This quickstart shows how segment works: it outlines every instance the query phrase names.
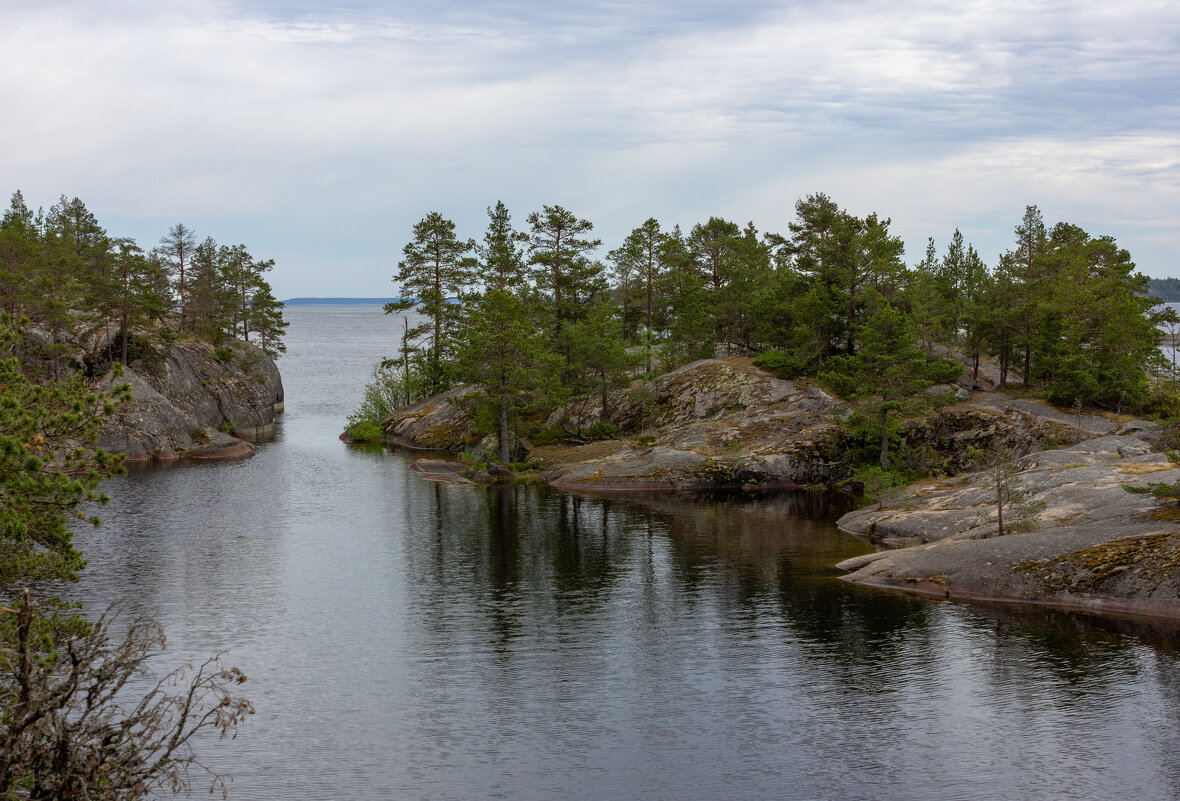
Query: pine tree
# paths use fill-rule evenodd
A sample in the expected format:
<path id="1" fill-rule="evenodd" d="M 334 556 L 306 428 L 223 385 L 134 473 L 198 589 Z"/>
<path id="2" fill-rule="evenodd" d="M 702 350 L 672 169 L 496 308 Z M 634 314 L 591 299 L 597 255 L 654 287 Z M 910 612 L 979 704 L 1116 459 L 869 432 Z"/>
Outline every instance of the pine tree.
<path id="1" fill-rule="evenodd" d="M 515 438 L 511 436 L 511 424 L 523 410 L 544 405 L 556 388 L 554 383 L 559 371 L 559 362 L 524 300 L 510 290 L 493 288 L 470 304 L 464 324 L 458 352 L 458 375 L 464 381 L 481 388 L 464 398 L 475 407 L 477 419 L 486 419 L 496 431 L 500 462 L 506 465 L 511 461 Z"/>
<path id="2" fill-rule="evenodd" d="M 502 201 L 497 201 L 496 205 L 487 209 L 489 224 L 482 243 L 475 249 L 479 258 L 479 280 L 487 290 L 520 291 L 526 282 L 524 255 L 520 244 L 527 239 L 526 235 L 513 229 L 509 211 Z"/>
<path id="3" fill-rule="evenodd" d="M 630 361 L 620 333 L 620 324 L 611 306 L 603 297 L 589 306 L 584 317 L 566 328 L 566 336 L 569 344 L 567 362 L 567 382 L 574 395 L 597 395 L 601 402 L 600 420 L 604 422 L 609 418 L 609 391 L 628 384 Z"/>
<path id="4" fill-rule="evenodd" d="M 207 237 L 194 250 L 189 269 L 189 296 L 187 305 L 188 323 L 190 330 L 197 336 L 218 345 L 228 337 L 234 337 L 231 323 L 234 304 L 233 294 L 226 280 L 222 258 L 226 256 L 211 237 Z"/>
<path id="5" fill-rule="evenodd" d="M 284 304 L 274 298 L 271 288 L 265 281 L 260 281 L 255 290 L 251 299 L 249 314 L 250 328 L 258 334 L 260 347 L 265 353 L 273 358 L 286 351 L 286 347 L 282 340 L 282 336 L 289 323 L 283 319 L 282 311 Z"/>
<path id="6" fill-rule="evenodd" d="M 861 336 L 863 347 L 856 355 L 835 357 L 829 364 L 829 370 L 820 377 L 841 395 L 850 398 L 875 398 L 880 430 L 879 462 L 882 469 L 888 469 L 890 464 L 888 449 L 888 421 L 890 412 L 905 409 L 909 399 L 934 384 L 953 381 L 961 371 L 961 366 L 949 360 L 928 360 L 917 346 L 911 320 L 873 291 L 869 297 L 875 309 L 866 320 Z"/>
<path id="7" fill-rule="evenodd" d="M 163 316 L 168 308 L 167 284 L 162 265 L 154 259 L 147 258 L 133 240 L 123 238 L 115 241 L 116 252 L 113 261 L 117 286 L 115 299 L 117 316 L 119 324 L 118 336 L 121 343 L 121 364 L 128 365 L 129 347 L 133 328 L 145 326 Z"/>
<path id="8" fill-rule="evenodd" d="M 536 288 L 548 301 L 548 326 L 555 341 L 561 341 L 563 326 L 582 317 L 584 305 L 591 297 L 605 290 L 606 284 L 602 276 L 603 267 L 589 258 L 590 254 L 601 245 L 601 240 L 587 237 L 593 229 L 593 223 L 579 218 L 561 206 L 544 206 L 542 211 L 530 213 L 527 218 L 530 229 L 527 235 L 527 245 Z"/>
<path id="9" fill-rule="evenodd" d="M 0 312 L 0 499 L 0 593 L 11 598 L 16 586 L 30 582 L 75 579 L 84 562 L 74 546 L 66 515 L 74 516 L 75 506 L 84 501 L 105 502 L 106 497 L 97 491 L 100 481 L 120 471 L 121 460 L 91 447 L 102 419 L 113 412 L 114 404 L 129 397 L 125 384 L 108 394 L 91 390 L 79 376 L 63 382 L 34 383 L 25 375 L 14 353 L 19 341 L 19 322 Z M 82 447 L 64 447 L 69 440 L 82 443 Z"/>
<path id="10" fill-rule="evenodd" d="M 667 237 L 661 230 L 659 222 L 654 218 L 650 218 L 631 232 L 620 247 L 609 254 L 609 258 L 616 264 L 616 274 L 623 284 L 622 275 L 634 276 L 641 304 L 640 309 L 646 334 L 643 339 L 646 350 L 646 370 L 649 374 L 652 369 L 652 344 L 657 320 L 663 317 L 663 308 L 666 304 L 665 288 Z M 627 325 L 626 299 L 628 295 L 627 288 L 623 285 L 623 325 Z"/>
<path id="11" fill-rule="evenodd" d="M 476 262 L 467 255 L 476 247 L 474 241 L 456 239 L 454 223 L 437 212 L 431 212 L 413 227 L 413 239 L 403 247 L 403 260 L 398 263 L 399 270 L 393 279 L 399 283 L 401 295 L 415 298 L 421 313 L 429 320 L 421 333 L 429 333 L 428 381 L 433 391 L 441 391 L 449 383 L 447 373 L 456 328 L 462 308 L 451 299 L 460 297 L 472 282 Z"/>
<path id="12" fill-rule="evenodd" d="M 1026 207 L 1021 223 L 1015 229 L 1017 240 L 1015 249 L 1008 253 L 1007 270 L 1018 288 L 1019 298 L 1007 323 L 1018 338 L 1018 346 L 1023 352 L 1023 384 L 1026 389 L 1030 384 L 1036 324 L 1041 312 L 1039 306 L 1044 289 L 1043 284 L 1044 260 L 1047 247 L 1047 234 L 1040 211 L 1034 204 Z"/>
<path id="13" fill-rule="evenodd" d="M 176 290 L 179 301 L 180 330 L 188 330 L 187 317 L 188 293 L 192 259 L 197 246 L 195 233 L 182 223 L 177 223 L 161 238 L 159 248 L 171 273 L 176 276 Z"/>

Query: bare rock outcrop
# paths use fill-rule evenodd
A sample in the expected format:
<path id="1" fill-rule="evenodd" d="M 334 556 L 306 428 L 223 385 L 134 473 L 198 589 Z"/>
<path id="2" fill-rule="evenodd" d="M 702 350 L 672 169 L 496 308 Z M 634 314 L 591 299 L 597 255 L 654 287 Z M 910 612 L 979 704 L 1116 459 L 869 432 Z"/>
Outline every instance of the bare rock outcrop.
<path id="1" fill-rule="evenodd" d="M 469 387 L 458 386 L 393 413 L 382 424 L 387 440 L 403 447 L 426 450 L 456 450 L 467 445 L 475 444 L 482 438 L 475 434 L 469 415 L 459 401 L 473 389 Z"/>
<path id="2" fill-rule="evenodd" d="M 254 451 L 251 442 L 272 436 L 276 414 L 283 410 L 284 398 L 281 377 L 273 360 L 252 344 L 236 343 L 218 359 L 212 346 L 197 341 L 183 340 L 172 343 L 150 362 L 135 361 L 117 377 L 108 371 L 99 385 L 105 388 L 124 382 L 130 386 L 133 400 L 119 405 L 114 416 L 103 425 L 97 445 L 111 452 L 122 453 L 129 462 L 168 461 L 182 458 L 201 460 L 240 458 Z"/>
<path id="3" fill-rule="evenodd" d="M 1147 495 L 1127 492 L 1123 487 L 1180 481 L 1180 468 L 1164 454 L 1154 452 L 1149 430 L 1136 433 L 1101 436 L 1064 449 L 1029 454 L 1020 461 L 1017 478 L 1029 501 L 1044 503 L 1036 530 L 996 537 L 994 486 L 985 474 L 976 473 L 915 485 L 889 506 L 859 510 L 840 518 L 839 527 L 885 545 L 907 546 L 841 562 L 849 581 L 953 598 L 1045 603 L 1078 608 L 1180 617 L 1180 512 Z"/>
<path id="4" fill-rule="evenodd" d="M 694 362 L 655 380 L 617 392 L 611 399 L 609 420 L 636 437 L 592 443 L 581 446 L 551 446 L 534 449 L 530 454 L 544 465 L 540 478 L 556 486 L 592 490 L 697 489 L 722 486 L 777 487 L 810 484 L 823 481 L 830 471 L 831 437 L 840 431 L 836 400 L 813 383 L 780 379 L 754 366 L 749 358 L 735 357 Z M 588 411 L 594 419 L 601 415 L 600 407 Z"/>
<path id="5" fill-rule="evenodd" d="M 845 406 L 811 381 L 781 379 L 755 366 L 749 357 L 703 359 L 664 375 L 609 393 L 604 415 L 601 396 L 589 397 L 552 412 L 547 423 L 570 433 L 572 440 L 602 421 L 618 429 L 614 439 L 530 448 L 529 457 L 542 465 L 541 479 L 557 487 L 596 491 L 688 489 L 738 487 L 763 489 L 837 482 L 848 474 L 839 463 Z M 989 450 L 1000 448 L 1019 455 L 1055 448 L 1108 434 L 1140 431 L 1144 423 L 1115 416 L 1072 414 L 1039 401 L 1015 398 L 1001 393 L 968 392 L 959 387 L 960 402 L 902 423 L 902 449 L 908 458 L 929 460 L 929 470 L 955 474 L 971 469 L 968 446 Z M 383 424 L 389 442 L 416 449 L 456 450 L 476 446 L 480 441 L 461 400 L 473 388 L 457 387 L 392 414 Z"/>

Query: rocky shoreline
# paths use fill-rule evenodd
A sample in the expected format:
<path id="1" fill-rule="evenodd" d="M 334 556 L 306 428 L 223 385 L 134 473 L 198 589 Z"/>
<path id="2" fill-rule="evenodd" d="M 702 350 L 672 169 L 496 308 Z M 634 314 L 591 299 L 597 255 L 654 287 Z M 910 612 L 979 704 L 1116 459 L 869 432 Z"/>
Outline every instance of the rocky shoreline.
<path id="1" fill-rule="evenodd" d="M 166 348 L 153 365 L 134 361 L 117 376 L 107 372 L 99 385 L 105 388 L 124 381 L 131 387 L 132 401 L 121 404 L 99 433 L 97 445 L 111 452 L 123 454 L 127 463 L 169 462 L 178 460 L 215 461 L 243 458 L 255 451 L 254 443 L 273 436 L 276 417 L 283 410 L 284 398 L 281 376 L 273 360 L 253 344 L 237 342 L 219 352 L 207 343 L 191 340 L 178 340 Z"/>
<path id="2" fill-rule="evenodd" d="M 994 536 L 994 487 L 986 474 L 972 473 L 913 486 L 884 506 L 857 510 L 838 520 L 839 528 L 890 549 L 840 562 L 847 581 L 946 598 L 1044 604 L 1067 608 L 1180 618 L 1180 511 L 1148 495 L 1128 492 L 1123 487 L 1141 487 L 1152 482 L 1172 483 L 1180 479 L 1180 466 L 1158 451 L 1151 431 L 1095 438 L 1064 449 L 1029 454 L 1019 461 L 1020 472 L 1015 474 L 1029 502 L 1043 505 L 1037 526 L 1032 531 Z"/>
<path id="3" fill-rule="evenodd" d="M 945 598 L 1028 603 L 1098 611 L 1180 618 L 1180 511 L 1167 508 L 1149 496 L 1129 493 L 1122 487 L 1180 480 L 1180 469 L 1161 450 L 1154 425 L 1127 416 L 1069 413 L 1039 401 L 995 392 L 985 372 L 980 383 L 939 388 L 956 394 L 957 402 L 902 424 L 903 447 L 920 452 L 950 478 L 920 482 L 880 507 L 868 507 L 841 517 L 838 526 L 884 549 L 840 563 L 847 581 Z M 616 438 L 581 444 L 531 447 L 528 458 L 540 467 L 539 480 L 558 488 L 599 493 L 741 489 L 752 491 L 835 484 L 839 479 L 840 437 L 848 410 L 836 399 L 811 382 L 782 380 L 754 366 L 749 358 L 707 359 L 610 395 L 606 419 L 621 432 Z M 417 450 L 479 449 L 482 444 L 458 402 L 466 390 L 460 387 L 396 413 L 385 422 L 388 443 Z M 1038 527 L 1027 533 L 989 536 L 996 524 L 986 521 L 991 503 L 986 475 L 973 471 L 970 454 L 973 449 L 1001 450 L 1017 455 L 1017 477 L 1033 503 L 1044 502 Z M 421 459 L 413 467 L 426 478 L 451 483 L 493 483 L 497 477 L 447 459 Z M 552 420 L 573 431 L 601 417 L 601 406 L 564 410 Z"/>
<path id="4" fill-rule="evenodd" d="M 276 417 L 284 409 L 284 393 L 281 376 L 274 360 L 255 344 L 234 341 L 217 349 L 205 342 L 173 335 L 160 344 L 157 331 L 142 331 L 140 339 L 154 344 L 136 347 L 127 366 L 120 368 L 114 364 L 116 326 L 78 331 L 63 343 L 39 328 L 26 329 L 25 335 L 43 347 L 66 345 L 67 351 L 54 362 L 43 358 L 37 369 L 48 375 L 72 374 L 85 376 L 101 391 L 127 383 L 132 399 L 118 404 L 100 428 L 95 445 L 111 453 L 122 454 L 126 464 L 168 463 L 179 460 L 212 461 L 244 458 L 255 450 L 254 443 L 273 437 Z"/>

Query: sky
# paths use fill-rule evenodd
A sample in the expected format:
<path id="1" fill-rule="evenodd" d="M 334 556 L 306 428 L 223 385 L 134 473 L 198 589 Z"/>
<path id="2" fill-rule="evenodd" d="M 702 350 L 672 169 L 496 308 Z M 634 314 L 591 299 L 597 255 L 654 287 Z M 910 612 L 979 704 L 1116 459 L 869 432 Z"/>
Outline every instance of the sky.
<path id="1" fill-rule="evenodd" d="M 176 222 L 277 263 L 269 278 L 277 297 L 395 295 L 392 275 L 415 222 L 434 210 L 455 221 L 461 237 L 481 238 L 490 206 L 503 199 L 521 228 L 528 213 L 556 203 L 593 222 L 606 252 L 649 217 L 688 228 L 713 216 L 754 223 L 760 231 L 786 233 L 799 198 L 822 191 L 853 214 L 888 217 L 914 265 L 932 235 L 941 253 L 957 227 L 991 266 L 1010 247 L 1025 205 L 1037 204 L 1046 222 L 1069 221 L 1096 235 L 1113 235 L 1149 277 L 1180 275 L 1180 2 L 1105 1 L 765 2 L 558 0 L 343 2 L 248 0 L 131 2 L 0 0 L 0 192 L 22 191 L 29 206 L 50 206 L 62 195 L 81 198 L 109 232 L 151 247 Z"/>

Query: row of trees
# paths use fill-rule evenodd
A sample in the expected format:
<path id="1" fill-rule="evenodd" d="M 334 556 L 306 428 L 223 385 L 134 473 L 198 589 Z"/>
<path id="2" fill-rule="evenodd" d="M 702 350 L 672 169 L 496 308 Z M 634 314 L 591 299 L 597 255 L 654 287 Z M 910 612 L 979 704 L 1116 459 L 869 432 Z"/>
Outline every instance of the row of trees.
<path id="1" fill-rule="evenodd" d="M 243 245 L 223 246 L 208 237 L 199 242 L 193 231 L 179 222 L 164 235 L 157 246 L 146 252 L 130 238 L 110 236 L 80 200 L 62 197 L 48 210 L 31 210 L 18 190 L 0 221 L 0 308 L 13 316 L 26 315 L 35 326 L 49 332 L 56 344 L 85 324 L 96 328 L 118 323 L 121 361 L 126 364 L 134 330 L 152 329 L 197 336 L 218 344 L 229 339 L 253 340 L 273 356 L 282 350 L 282 305 L 274 297 L 265 276 L 275 263 L 254 258 Z"/>
<path id="2" fill-rule="evenodd" d="M 1129 255 L 1109 237 L 1094 237 L 1069 222 L 1046 227 L 1036 206 L 1029 206 L 1015 230 L 1013 247 L 990 269 L 957 229 L 942 256 L 931 238 L 919 263 L 907 267 L 902 241 L 890 231 L 890 220 L 874 213 L 858 218 L 821 193 L 798 200 L 786 234 L 760 233 L 756 228 L 715 217 L 684 232 L 648 218 L 600 261 L 592 224 L 557 205 L 527 215 L 525 230 L 516 230 L 502 202 L 488 210 L 489 224 L 481 243 L 457 237 L 454 223 L 433 211 L 415 226 L 394 279 L 407 301 L 387 307 L 392 312 L 416 305 L 426 322 L 404 330 L 398 360 L 408 402 L 462 381 L 483 387 L 482 410 L 506 450 L 508 419 L 578 396 L 598 398 L 607 418 L 609 389 L 626 382 L 634 369 L 650 373 L 718 353 L 773 353 L 776 367 L 786 375 L 820 375 L 832 386 L 884 398 L 946 377 L 947 369 L 932 358 L 935 342 L 958 349 L 977 376 L 981 359 L 995 359 L 1002 383 L 1042 390 L 1056 404 L 1140 408 L 1147 399 L 1150 372 L 1161 365 L 1157 325 L 1162 319 Z M 883 392 L 864 383 L 887 382 L 887 373 L 898 386 Z M 914 360 L 919 342 L 927 358 Z"/>

